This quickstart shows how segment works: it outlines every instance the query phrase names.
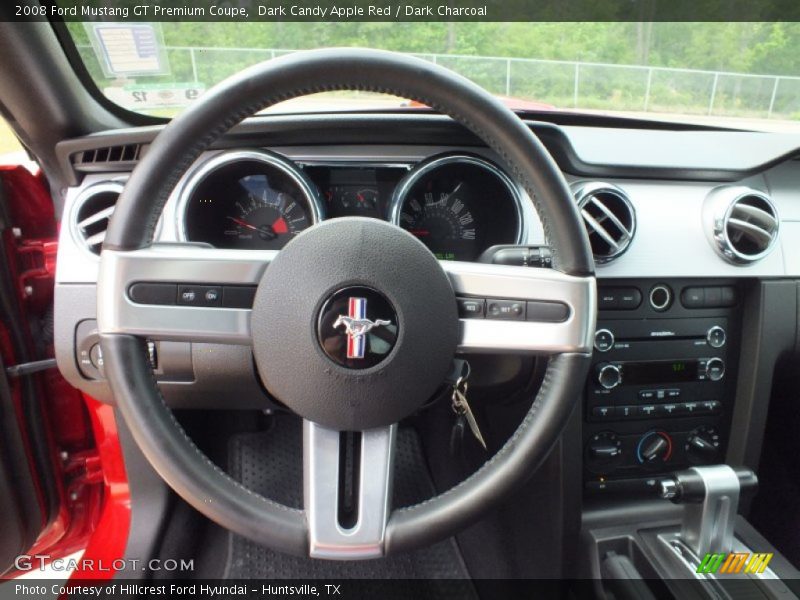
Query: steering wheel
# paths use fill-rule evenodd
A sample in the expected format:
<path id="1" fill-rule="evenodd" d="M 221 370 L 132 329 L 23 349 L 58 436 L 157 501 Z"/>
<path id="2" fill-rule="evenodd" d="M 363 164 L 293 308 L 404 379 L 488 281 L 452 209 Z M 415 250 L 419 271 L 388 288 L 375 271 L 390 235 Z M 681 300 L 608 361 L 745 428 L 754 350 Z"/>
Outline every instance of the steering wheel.
<path id="1" fill-rule="evenodd" d="M 327 559 L 368 559 L 417 548 L 444 539 L 468 526 L 533 473 L 557 440 L 579 395 L 590 360 L 596 313 L 596 291 L 592 257 L 580 217 L 562 174 L 544 147 L 520 119 L 476 84 L 433 63 L 388 52 L 359 49 L 334 49 L 296 53 L 251 67 L 216 86 L 164 128 L 133 172 L 119 200 L 102 250 L 98 286 L 98 318 L 106 375 L 119 408 L 139 447 L 160 476 L 188 503 L 221 526 L 278 551 Z M 438 261 L 416 238 L 397 227 L 375 219 L 345 218 L 323 222 L 299 234 L 280 252 L 214 249 L 189 245 L 152 245 L 155 227 L 169 195 L 187 169 L 217 139 L 243 119 L 275 103 L 308 94 L 335 90 L 358 90 L 386 93 L 415 100 L 450 116 L 482 139 L 499 157 L 511 176 L 525 188 L 542 220 L 553 255 L 553 269 Z M 210 461 L 185 434 L 161 397 L 147 358 L 145 338 L 252 345 L 257 371 L 268 391 L 303 418 L 304 510 L 289 508 L 247 490 Z M 531 353 L 548 356 L 546 375 L 529 411 L 509 441 L 474 474 L 450 490 L 412 507 L 392 509 L 391 494 L 396 423 L 418 410 L 444 381 L 457 352 Z M 318 330 L 322 321 L 336 317 L 337 300 L 359 298 L 381 310 L 381 320 L 366 318 L 339 324 L 336 333 L 358 343 L 359 327 L 381 326 L 392 332 L 384 356 L 364 364 L 336 361 L 324 350 Z M 149 304 L 131 299 L 131 285 L 144 282 L 258 286 L 252 309 Z M 459 319 L 455 295 L 561 303 L 569 311 L 566 320 L 537 319 L 538 310 L 529 310 L 528 321 Z M 356 524 L 345 528 L 338 519 L 340 440 L 342 431 L 361 432 Z"/>

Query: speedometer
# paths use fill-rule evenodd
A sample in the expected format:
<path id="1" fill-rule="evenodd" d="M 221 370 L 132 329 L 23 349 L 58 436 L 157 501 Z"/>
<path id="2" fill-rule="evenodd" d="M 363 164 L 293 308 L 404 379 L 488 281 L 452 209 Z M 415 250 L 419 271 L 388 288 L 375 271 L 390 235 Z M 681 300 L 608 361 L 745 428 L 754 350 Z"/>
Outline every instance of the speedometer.
<path id="1" fill-rule="evenodd" d="M 292 162 L 275 154 L 261 151 L 238 151 L 220 154 L 202 165 L 187 181 L 182 198 L 185 204 L 182 214 L 183 238 L 188 241 L 205 242 L 219 248 L 254 249 L 280 249 L 293 237 L 322 218 L 322 207 L 314 187 Z"/>
<path id="2" fill-rule="evenodd" d="M 421 240 L 440 260 L 474 260 L 491 245 L 519 243 L 521 235 L 521 211 L 518 191 L 508 177 L 494 164 L 478 156 L 458 154 L 434 157 L 418 165 L 397 187 L 392 201 L 390 217 L 393 223 L 402 227 Z"/>

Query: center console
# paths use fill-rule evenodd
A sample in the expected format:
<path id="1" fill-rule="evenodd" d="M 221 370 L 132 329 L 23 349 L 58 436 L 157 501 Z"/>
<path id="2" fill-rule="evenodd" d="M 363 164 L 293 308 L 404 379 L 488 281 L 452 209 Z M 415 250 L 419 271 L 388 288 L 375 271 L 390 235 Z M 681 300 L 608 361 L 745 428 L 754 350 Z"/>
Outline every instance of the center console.
<path id="1" fill-rule="evenodd" d="M 583 420 L 583 476 L 586 495 L 623 493 L 652 484 L 654 475 L 695 465 L 716 464 L 724 458 L 728 437 L 735 391 L 735 377 L 739 350 L 740 292 L 734 280 L 655 279 L 651 280 L 604 280 L 599 283 L 598 295 L 599 311 L 593 362 L 585 390 Z"/>

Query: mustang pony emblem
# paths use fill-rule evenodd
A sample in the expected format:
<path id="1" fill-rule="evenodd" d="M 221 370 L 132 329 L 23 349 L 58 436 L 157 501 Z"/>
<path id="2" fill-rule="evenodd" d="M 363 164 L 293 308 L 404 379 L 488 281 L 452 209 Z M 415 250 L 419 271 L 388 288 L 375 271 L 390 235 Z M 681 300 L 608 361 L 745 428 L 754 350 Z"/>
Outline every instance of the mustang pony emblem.
<path id="1" fill-rule="evenodd" d="M 348 315 L 339 315 L 333 325 L 334 330 L 344 325 L 346 333 L 348 337 L 347 354 L 347 358 L 354 358 L 359 359 L 364 358 L 366 341 L 364 336 L 375 327 L 391 325 L 389 320 L 376 319 L 374 322 L 366 318 L 366 307 L 367 301 L 365 298 L 349 297 Z"/>

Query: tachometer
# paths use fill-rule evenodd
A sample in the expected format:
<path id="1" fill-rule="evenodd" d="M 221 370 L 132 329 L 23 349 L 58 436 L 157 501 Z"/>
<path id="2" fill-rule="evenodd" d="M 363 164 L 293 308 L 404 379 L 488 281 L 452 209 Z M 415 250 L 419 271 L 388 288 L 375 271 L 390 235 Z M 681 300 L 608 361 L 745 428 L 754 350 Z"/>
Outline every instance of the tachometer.
<path id="1" fill-rule="evenodd" d="M 322 207 L 314 187 L 296 166 L 287 159 L 271 153 L 259 151 L 238 151 L 221 154 L 205 163 L 188 179 L 182 197 L 186 205 L 182 213 L 183 237 L 188 241 L 202 241 L 219 248 L 256 249 L 280 249 L 294 236 L 322 218 Z"/>
<path id="2" fill-rule="evenodd" d="M 390 219 L 420 239 L 441 260 L 474 260 L 487 248 L 496 244 L 513 244 L 520 240 L 520 202 L 516 187 L 500 169 L 483 158 L 460 154 L 435 157 L 418 165 L 397 187 L 392 201 Z"/>

